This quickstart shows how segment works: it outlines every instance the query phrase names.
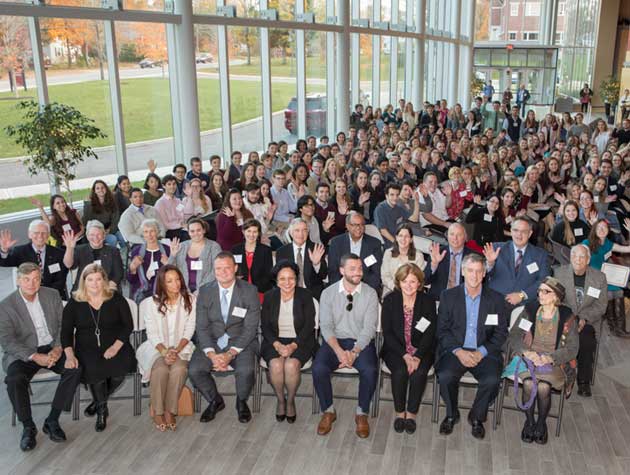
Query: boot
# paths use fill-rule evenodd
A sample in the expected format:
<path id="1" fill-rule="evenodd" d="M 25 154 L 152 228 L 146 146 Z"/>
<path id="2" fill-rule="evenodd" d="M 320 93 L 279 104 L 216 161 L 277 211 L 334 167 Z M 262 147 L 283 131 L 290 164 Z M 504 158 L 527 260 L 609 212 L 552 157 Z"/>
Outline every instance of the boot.
<path id="1" fill-rule="evenodd" d="M 96 432 L 102 432 L 106 427 L 106 422 L 108 415 L 107 401 L 108 397 L 108 389 L 107 380 L 104 380 L 97 383 L 90 385 L 90 389 L 96 401 L 96 416 L 95 428 Z"/>
<path id="2" fill-rule="evenodd" d="M 624 297 L 613 299 L 613 304 L 615 309 L 614 314 L 615 319 L 614 322 L 614 335 L 618 337 L 625 338 L 630 338 L 630 333 L 626 329 L 626 323 L 625 306 Z"/>

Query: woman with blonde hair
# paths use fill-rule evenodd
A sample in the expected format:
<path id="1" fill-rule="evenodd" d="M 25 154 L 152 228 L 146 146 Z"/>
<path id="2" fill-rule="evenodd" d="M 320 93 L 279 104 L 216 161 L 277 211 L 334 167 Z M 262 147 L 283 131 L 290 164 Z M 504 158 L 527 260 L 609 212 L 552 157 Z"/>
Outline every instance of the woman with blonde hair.
<path id="1" fill-rule="evenodd" d="M 107 274 L 101 265 L 93 263 L 86 266 L 79 279 L 78 289 L 65 307 L 63 313 L 61 333 L 61 342 L 64 349 L 69 367 L 83 367 L 82 381 L 89 386 L 94 401 L 85 409 L 85 416 L 96 416 L 95 431 L 100 432 L 106 428 L 106 421 L 109 414 L 107 404 L 109 397 L 123 382 L 126 375 L 135 371 L 136 361 L 129 339 L 134 327 L 130 308 L 124 297 L 110 289 Z"/>
<path id="2" fill-rule="evenodd" d="M 201 180 L 197 178 L 194 178 L 184 185 L 184 192 L 186 196 L 183 200 L 183 213 L 185 221 L 187 221 L 193 217 L 204 217 L 212 213 L 213 209 L 211 200 L 204 192 Z"/>

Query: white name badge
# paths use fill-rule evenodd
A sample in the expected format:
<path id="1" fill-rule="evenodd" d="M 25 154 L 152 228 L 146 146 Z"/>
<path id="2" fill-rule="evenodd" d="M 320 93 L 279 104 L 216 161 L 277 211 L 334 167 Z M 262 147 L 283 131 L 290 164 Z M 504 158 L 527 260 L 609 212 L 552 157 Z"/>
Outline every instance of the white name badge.
<path id="1" fill-rule="evenodd" d="M 424 317 L 422 317 L 417 323 L 415 327 L 416 329 L 422 333 L 424 333 L 426 329 L 430 326 L 430 321 Z"/>
<path id="2" fill-rule="evenodd" d="M 519 323 L 519 328 L 527 332 L 530 331 L 530 330 L 532 326 L 532 322 L 528 320 L 521 319 Z"/>
<path id="3" fill-rule="evenodd" d="M 149 270 L 154 270 L 154 271 L 159 269 L 159 263 L 156 261 L 151 261 L 150 265 L 149 266 Z"/>
<path id="4" fill-rule="evenodd" d="M 60 271 L 61 269 L 59 263 L 56 263 L 49 266 L 48 267 L 49 273 L 55 273 Z"/>
<path id="5" fill-rule="evenodd" d="M 244 318 L 246 314 L 247 310 L 244 308 L 238 307 L 234 307 L 232 315 L 238 318 Z"/>
<path id="6" fill-rule="evenodd" d="M 242 263 L 242 260 L 243 256 L 241 255 L 234 255 L 235 262 L 238 264 Z"/>
<path id="7" fill-rule="evenodd" d="M 612 191 L 613 192 L 617 190 L 617 185 L 612 185 L 609 187 L 610 191 Z"/>
<path id="8" fill-rule="evenodd" d="M 490 325 L 494 326 L 498 325 L 498 314 L 488 314 L 487 317 L 485 324 L 486 325 Z"/>
<path id="9" fill-rule="evenodd" d="M 593 199 L 595 203 L 599 203 L 600 199 L 599 196 L 594 196 Z"/>
<path id="10" fill-rule="evenodd" d="M 597 299 L 598 298 L 599 298 L 601 290 L 591 287 L 589 287 L 587 291 L 587 295 Z"/>
<path id="11" fill-rule="evenodd" d="M 203 262 L 201 261 L 191 261 L 191 270 L 202 270 L 203 268 Z"/>
<path id="12" fill-rule="evenodd" d="M 576 228 L 574 231 L 574 235 L 577 237 L 579 237 L 583 236 L 584 233 L 582 228 Z"/>
<path id="13" fill-rule="evenodd" d="M 459 196 L 462 197 L 466 197 L 468 193 L 467 191 L 460 191 Z"/>
<path id="14" fill-rule="evenodd" d="M 180 204 L 176 206 L 176 211 L 179 212 L 183 212 L 184 208 L 184 205 L 182 204 Z"/>
<path id="15" fill-rule="evenodd" d="M 529 273 L 532 274 L 538 271 L 539 269 L 538 265 L 535 262 L 530 264 L 526 267 Z"/>
<path id="16" fill-rule="evenodd" d="M 62 228 L 64 232 L 68 232 L 72 230 L 72 228 L 70 224 L 64 224 L 62 227 Z"/>
<path id="17" fill-rule="evenodd" d="M 96 260 L 94 260 L 93 263 L 100 266 L 102 265 L 102 263 L 100 259 Z"/>
<path id="18" fill-rule="evenodd" d="M 488 222 L 492 222 L 492 216 L 489 214 L 484 214 L 484 221 Z"/>
<path id="19" fill-rule="evenodd" d="M 364 264 L 365 262 L 366 267 L 370 267 L 378 261 L 376 259 L 372 254 L 364 259 Z"/>

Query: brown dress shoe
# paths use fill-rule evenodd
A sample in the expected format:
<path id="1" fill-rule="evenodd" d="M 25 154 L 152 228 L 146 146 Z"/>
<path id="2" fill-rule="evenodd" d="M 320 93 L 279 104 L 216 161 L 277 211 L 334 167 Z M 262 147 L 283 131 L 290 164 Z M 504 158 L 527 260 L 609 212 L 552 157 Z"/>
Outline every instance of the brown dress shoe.
<path id="1" fill-rule="evenodd" d="M 369 430 L 368 415 L 355 415 L 356 428 L 356 432 L 357 436 L 361 438 L 365 438 L 369 437 Z"/>
<path id="2" fill-rule="evenodd" d="M 332 430 L 332 426 L 336 419 L 336 413 L 332 412 L 325 412 L 322 417 L 318 425 L 317 432 L 320 435 L 326 435 Z"/>

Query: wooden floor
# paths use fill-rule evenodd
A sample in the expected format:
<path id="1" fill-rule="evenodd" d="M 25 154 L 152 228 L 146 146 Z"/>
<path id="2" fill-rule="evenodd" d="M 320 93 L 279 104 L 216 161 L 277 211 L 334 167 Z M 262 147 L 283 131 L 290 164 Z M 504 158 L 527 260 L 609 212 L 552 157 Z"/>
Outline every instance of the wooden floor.
<path id="1" fill-rule="evenodd" d="M 413 436 L 396 434 L 392 429 L 393 407 L 391 402 L 382 401 L 379 417 L 371 420 L 371 436 L 363 441 L 354 435 L 354 401 L 340 400 L 336 402 L 339 417 L 330 436 L 320 437 L 315 433 L 319 415 L 311 415 L 311 398 L 300 398 L 298 404 L 298 421 L 293 425 L 275 422 L 275 399 L 264 396 L 261 412 L 248 424 L 237 423 L 233 397 L 226 398 L 227 408 L 210 424 L 200 424 L 197 416 L 180 418 L 177 433 L 159 433 L 153 429 L 148 414 L 148 400 L 144 399 L 142 416 L 133 417 L 131 400 L 110 402 L 109 426 L 104 433 L 95 433 L 93 426 L 94 420 L 81 416 L 80 421 L 72 421 L 69 414 L 62 415 L 62 425 L 68 436 L 67 443 L 55 444 L 40 432 L 36 450 L 23 454 L 18 447 L 21 427 L 10 426 L 10 405 L 4 388 L 0 393 L 0 448 L 0 474 L 202 474 L 252 473 L 289 474 L 388 474 L 544 474 L 626 474 L 630 472 L 630 389 L 605 374 L 606 368 L 614 366 L 617 374 L 630 367 L 630 343 L 605 334 L 602 341 L 599 369 L 593 398 L 586 399 L 573 395 L 566 404 L 561 437 L 551 436 L 546 446 L 523 444 L 519 439 L 524 416 L 517 412 L 504 410 L 502 423 L 495 432 L 487 423 L 485 441 L 474 440 L 464 416 L 453 434 L 447 437 L 439 435 L 437 424 L 431 423 L 431 407 L 422 405 L 417 432 Z M 356 381 L 335 379 L 335 393 L 356 395 Z M 54 385 L 36 385 L 34 399 L 45 400 L 50 398 Z M 34 417 L 40 428 L 49 408 L 38 405 L 34 410 Z M 311 386 L 310 376 L 305 376 L 301 392 L 309 393 Z M 474 395 L 471 390 L 462 390 L 462 401 L 470 401 Z M 228 392 L 234 382 L 228 379 L 221 382 L 220 387 Z M 118 395 L 130 393 L 132 384 L 128 382 Z M 389 396 L 389 381 L 385 381 L 383 395 Z M 430 383 L 424 396 L 426 401 L 432 396 Z M 513 404 L 512 396 L 508 396 L 505 403 Z M 550 420 L 551 435 L 555 421 Z"/>

